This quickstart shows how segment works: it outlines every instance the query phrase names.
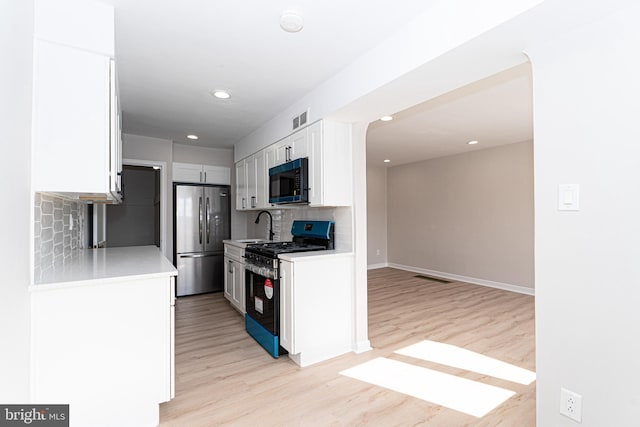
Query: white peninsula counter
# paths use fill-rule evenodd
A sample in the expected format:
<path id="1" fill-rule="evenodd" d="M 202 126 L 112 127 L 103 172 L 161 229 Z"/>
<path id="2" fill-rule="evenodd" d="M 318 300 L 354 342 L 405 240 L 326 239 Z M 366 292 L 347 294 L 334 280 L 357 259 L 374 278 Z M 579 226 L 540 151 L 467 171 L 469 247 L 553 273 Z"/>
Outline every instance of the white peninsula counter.
<path id="1" fill-rule="evenodd" d="M 170 400 L 174 395 L 174 311 L 176 270 L 155 246 L 87 250 L 71 262 L 46 274 L 30 287 L 32 303 L 32 397 L 34 402 L 70 404 L 70 426 L 88 425 L 150 426 L 159 424 L 159 403 Z"/>

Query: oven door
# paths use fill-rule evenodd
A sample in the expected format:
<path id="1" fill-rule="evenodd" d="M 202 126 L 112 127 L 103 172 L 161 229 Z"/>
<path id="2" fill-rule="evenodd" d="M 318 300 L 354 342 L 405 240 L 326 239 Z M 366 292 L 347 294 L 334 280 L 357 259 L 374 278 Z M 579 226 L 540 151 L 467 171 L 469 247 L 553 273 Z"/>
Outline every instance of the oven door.
<path id="1" fill-rule="evenodd" d="M 261 325 L 274 336 L 279 336 L 279 282 L 277 279 L 266 277 L 260 274 L 248 270 L 245 270 L 246 278 L 246 290 L 245 294 L 246 312 L 255 321 Z"/>

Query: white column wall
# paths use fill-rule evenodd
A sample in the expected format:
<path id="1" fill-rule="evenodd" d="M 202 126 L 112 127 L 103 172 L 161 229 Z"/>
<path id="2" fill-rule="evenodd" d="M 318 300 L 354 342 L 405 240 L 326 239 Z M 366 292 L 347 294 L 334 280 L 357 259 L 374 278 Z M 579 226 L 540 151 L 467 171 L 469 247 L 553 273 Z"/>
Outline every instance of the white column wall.
<path id="1" fill-rule="evenodd" d="M 0 402 L 4 404 L 30 402 L 30 295 L 28 289 L 31 280 L 32 224 L 33 218 L 31 182 L 31 110 L 33 50 L 33 23 L 34 19 L 33 0 L 3 0 L 0 4 L 0 50 L 2 54 L 2 65 L 0 69 L 0 155 L 4 165 L 0 169 L 0 179 L 3 184 L 3 199 L 0 218 L 0 258 L 4 267 L 0 287 Z"/>
<path id="2" fill-rule="evenodd" d="M 628 7 L 620 13 L 599 19 L 529 50 L 533 66 L 534 97 L 535 229 L 536 284 L 537 422 L 538 426 L 575 426 L 575 422 L 559 413 L 560 391 L 563 387 L 582 395 L 582 427 L 637 425 L 640 400 L 638 381 L 640 346 L 637 329 L 640 324 L 640 288 L 637 283 L 640 272 L 636 258 L 640 241 L 640 155 L 637 101 L 640 97 L 640 60 L 637 53 L 640 45 L 639 6 L 628 1 Z M 580 212 L 558 212 L 558 184 L 580 184 Z"/>

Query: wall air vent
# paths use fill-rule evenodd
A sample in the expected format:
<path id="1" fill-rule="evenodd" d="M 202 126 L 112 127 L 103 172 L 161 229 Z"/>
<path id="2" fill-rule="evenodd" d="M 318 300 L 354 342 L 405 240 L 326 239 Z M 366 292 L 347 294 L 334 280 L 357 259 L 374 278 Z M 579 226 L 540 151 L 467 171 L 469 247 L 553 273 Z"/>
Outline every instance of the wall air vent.
<path id="1" fill-rule="evenodd" d="M 292 126 L 293 130 L 305 125 L 308 123 L 309 112 L 308 108 L 307 110 L 303 112 L 297 116 L 292 119 L 292 123 L 294 125 Z"/>

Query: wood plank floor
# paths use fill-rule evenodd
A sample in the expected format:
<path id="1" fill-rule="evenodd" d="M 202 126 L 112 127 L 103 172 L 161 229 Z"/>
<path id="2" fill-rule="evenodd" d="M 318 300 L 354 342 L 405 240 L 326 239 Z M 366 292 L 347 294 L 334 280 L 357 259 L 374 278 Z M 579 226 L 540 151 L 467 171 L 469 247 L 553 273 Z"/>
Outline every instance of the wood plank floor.
<path id="1" fill-rule="evenodd" d="M 300 368 L 286 357 L 273 360 L 244 330 L 244 321 L 241 315 L 231 308 L 221 293 L 179 298 L 176 309 L 176 399 L 161 405 L 161 426 L 487 426 L 535 427 L 535 383 L 524 385 L 448 366 L 395 354 L 396 350 L 424 340 L 431 340 L 462 347 L 535 372 L 534 297 L 458 282 L 446 284 L 415 278 L 413 273 L 386 268 L 369 272 L 369 335 L 373 350 L 362 354 L 348 354 L 310 367 Z M 339 372 L 379 357 L 400 361 L 515 391 L 515 395 L 483 417 L 479 418 L 387 389 L 344 376 Z"/>

